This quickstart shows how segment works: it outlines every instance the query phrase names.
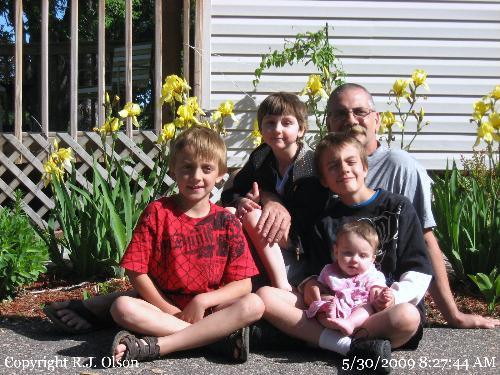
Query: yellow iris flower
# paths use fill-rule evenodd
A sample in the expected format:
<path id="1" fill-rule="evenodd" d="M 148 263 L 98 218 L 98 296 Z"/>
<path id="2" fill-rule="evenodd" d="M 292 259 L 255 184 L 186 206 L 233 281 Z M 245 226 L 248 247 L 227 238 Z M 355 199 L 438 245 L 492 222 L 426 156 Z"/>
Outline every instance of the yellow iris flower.
<path id="1" fill-rule="evenodd" d="M 323 97 L 327 97 L 327 95 L 324 89 L 322 84 L 320 75 L 310 75 L 307 83 L 306 86 L 300 94 L 301 95 L 308 95 L 314 97 L 320 96 Z"/>
<path id="2" fill-rule="evenodd" d="M 53 177 L 59 180 L 63 179 L 65 172 L 65 167 L 71 167 L 71 161 L 74 160 L 71 148 L 59 148 L 59 144 L 56 138 L 53 143 L 54 147 L 54 151 L 49 155 L 47 162 L 43 164 L 44 173 L 42 175 L 42 180 L 44 183 L 44 187 L 48 186 L 52 178 Z"/>
<path id="3" fill-rule="evenodd" d="M 427 86 L 425 82 L 427 77 L 427 73 L 422 69 L 416 69 L 412 74 L 412 79 L 415 86 L 416 87 L 420 86 L 421 85 Z"/>
<path id="4" fill-rule="evenodd" d="M 389 130 L 394 125 L 396 125 L 400 126 L 400 122 L 396 121 L 395 115 L 392 112 L 388 111 L 381 113 L 380 124 L 379 134 L 383 134 Z"/>
<path id="5" fill-rule="evenodd" d="M 404 79 L 397 79 L 394 83 L 392 89 L 392 91 L 396 97 L 405 97 L 409 95 L 409 91 L 408 93 L 407 89 L 409 82 L 409 81 Z"/>
<path id="6" fill-rule="evenodd" d="M 474 111 L 472 115 L 474 119 L 479 120 L 482 118 L 491 107 L 491 103 L 487 103 L 481 100 L 474 102 L 473 107 Z"/>
<path id="7" fill-rule="evenodd" d="M 224 118 L 225 117 L 231 117 L 232 121 L 237 121 L 233 111 L 234 111 L 234 103 L 230 100 L 229 100 L 220 104 L 218 108 L 212 115 L 212 121 L 217 121 Z"/>
<path id="8" fill-rule="evenodd" d="M 198 97 L 189 97 L 187 100 L 187 101 L 186 105 L 191 108 L 194 114 L 205 116 L 205 112 L 203 111 L 199 105 L 197 98 Z"/>
<path id="9" fill-rule="evenodd" d="M 500 85 L 496 85 L 492 92 L 490 94 L 491 97 L 496 100 L 500 100 Z"/>
<path id="10" fill-rule="evenodd" d="M 176 75 L 170 75 L 165 78 L 165 82 L 162 87 L 161 101 L 166 103 L 170 103 L 174 101 L 183 102 L 184 96 L 188 93 L 191 88 L 187 83 L 185 79 L 180 77 Z"/>
<path id="11" fill-rule="evenodd" d="M 123 124 L 123 122 L 119 119 L 115 117 L 112 117 L 106 121 L 102 127 L 92 129 L 95 131 L 102 134 L 111 134 L 116 132 L 120 129 Z"/>
<path id="12" fill-rule="evenodd" d="M 499 130 L 500 128 L 500 114 L 496 112 L 494 112 L 490 114 L 489 119 L 490 124 L 492 125 L 495 130 Z"/>
<path id="13" fill-rule="evenodd" d="M 131 102 L 128 102 L 122 110 L 118 112 L 119 116 L 123 118 L 131 117 L 132 119 L 133 124 L 137 127 L 139 127 L 139 124 L 137 120 L 137 116 L 141 114 L 141 109 L 139 105 L 135 103 Z"/>
<path id="14" fill-rule="evenodd" d="M 479 144 L 480 140 L 481 139 L 482 139 L 488 143 L 492 143 L 494 139 L 498 141 L 498 136 L 496 135 L 495 134 L 493 126 L 487 121 L 485 121 L 481 123 L 482 124 L 478 127 L 477 134 L 477 138 L 475 143 L 474 146 L 475 147 Z"/>
<path id="15" fill-rule="evenodd" d="M 174 123 L 169 123 L 164 125 L 158 137 L 158 141 L 156 141 L 160 144 L 163 144 L 170 140 L 174 138 L 176 131 L 176 127 Z"/>
<path id="16" fill-rule="evenodd" d="M 253 128 L 251 133 L 250 136 L 253 139 L 253 143 L 255 147 L 259 146 L 262 142 L 262 136 L 260 132 L 257 119 L 255 119 L 253 123 Z"/>

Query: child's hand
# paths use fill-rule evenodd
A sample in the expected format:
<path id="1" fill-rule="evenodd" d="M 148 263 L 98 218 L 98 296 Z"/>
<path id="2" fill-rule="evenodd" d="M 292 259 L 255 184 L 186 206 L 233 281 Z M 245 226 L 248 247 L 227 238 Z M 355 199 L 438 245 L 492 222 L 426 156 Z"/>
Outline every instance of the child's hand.
<path id="1" fill-rule="evenodd" d="M 253 182 L 251 191 L 247 193 L 245 197 L 251 200 L 255 203 L 258 204 L 260 201 L 260 193 L 259 189 L 258 184 L 257 182 Z"/>
<path id="2" fill-rule="evenodd" d="M 248 198 L 241 198 L 239 201 L 236 212 L 236 216 L 240 218 L 242 217 L 249 212 L 250 212 L 255 209 L 261 209 L 261 206 L 252 200 Z"/>
<path id="3" fill-rule="evenodd" d="M 202 295 L 200 294 L 193 298 L 186 306 L 181 313 L 177 315 L 178 318 L 192 324 L 204 318 L 206 308 L 203 303 Z"/>
<path id="4" fill-rule="evenodd" d="M 395 303 L 395 298 L 393 293 L 391 289 L 387 287 L 381 290 L 377 295 L 374 300 L 372 304 L 376 311 L 381 311 L 388 308 L 389 307 L 393 306 Z"/>

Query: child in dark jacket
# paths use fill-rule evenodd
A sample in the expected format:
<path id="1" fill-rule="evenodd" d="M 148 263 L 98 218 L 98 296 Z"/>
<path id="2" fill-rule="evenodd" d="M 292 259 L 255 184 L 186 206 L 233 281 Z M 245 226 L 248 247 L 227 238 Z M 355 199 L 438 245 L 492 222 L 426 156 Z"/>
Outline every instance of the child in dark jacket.
<path id="1" fill-rule="evenodd" d="M 301 262 L 302 252 L 301 240 L 310 235 L 313 221 L 322 211 L 324 206 L 321 202 L 327 202 L 329 191 L 320 184 L 314 168 L 314 152 L 302 141 L 307 128 L 307 107 L 295 94 L 279 92 L 267 97 L 259 106 L 257 120 L 264 143 L 252 152 L 248 161 L 235 177 L 232 186 L 222 193 L 222 205 L 235 207 L 237 216 L 241 218 L 245 229 L 257 251 L 271 280 L 272 285 L 285 290 L 292 290 L 305 276 L 305 263 Z M 288 210 L 292 219 L 289 238 L 277 244 L 269 244 L 257 230 L 256 225 L 262 212 L 260 204 L 262 196 L 261 191 L 276 195 Z"/>

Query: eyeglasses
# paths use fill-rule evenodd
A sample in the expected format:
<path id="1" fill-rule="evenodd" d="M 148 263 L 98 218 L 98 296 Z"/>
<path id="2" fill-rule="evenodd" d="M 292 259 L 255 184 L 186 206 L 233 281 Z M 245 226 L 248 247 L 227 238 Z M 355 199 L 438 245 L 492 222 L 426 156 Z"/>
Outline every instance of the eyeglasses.
<path id="1" fill-rule="evenodd" d="M 358 107 L 360 108 L 355 108 L 348 110 L 339 110 L 330 112 L 330 114 L 333 120 L 342 120 L 346 119 L 349 115 L 349 113 L 352 113 L 354 117 L 358 118 L 364 118 L 375 111 L 371 109 L 362 107 Z"/>

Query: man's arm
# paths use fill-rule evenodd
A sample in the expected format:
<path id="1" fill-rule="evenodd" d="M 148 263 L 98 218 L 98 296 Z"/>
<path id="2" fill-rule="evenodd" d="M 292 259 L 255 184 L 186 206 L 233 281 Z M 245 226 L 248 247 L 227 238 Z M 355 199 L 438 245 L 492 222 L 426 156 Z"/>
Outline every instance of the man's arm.
<path id="1" fill-rule="evenodd" d="M 458 328 L 494 328 L 500 325 L 500 320 L 491 318 L 487 318 L 477 315 L 463 313 L 458 310 L 451 291 L 447 274 L 441 250 L 432 230 L 433 229 L 424 229 L 424 237 L 427 247 L 429 258 L 433 268 L 434 278 L 430 285 L 429 291 L 435 303 L 447 322 L 452 326 Z"/>
<path id="2" fill-rule="evenodd" d="M 272 193 L 264 191 L 260 191 L 260 196 L 262 207 L 262 214 L 257 224 L 257 230 L 268 243 L 272 244 L 280 242 L 282 239 L 287 241 L 291 223 L 291 218 L 290 214 L 280 201 L 279 197 Z"/>

